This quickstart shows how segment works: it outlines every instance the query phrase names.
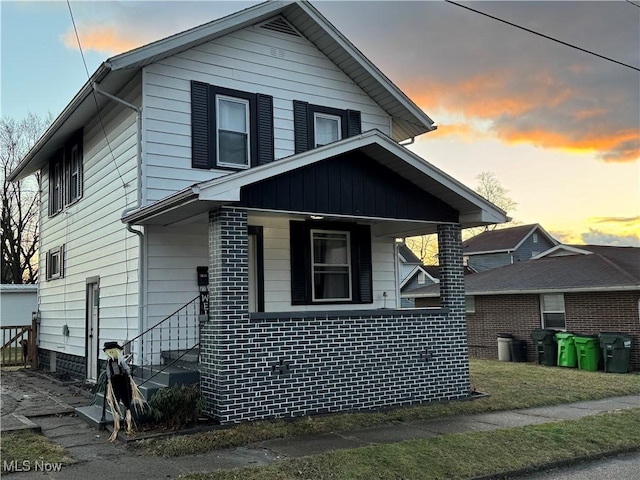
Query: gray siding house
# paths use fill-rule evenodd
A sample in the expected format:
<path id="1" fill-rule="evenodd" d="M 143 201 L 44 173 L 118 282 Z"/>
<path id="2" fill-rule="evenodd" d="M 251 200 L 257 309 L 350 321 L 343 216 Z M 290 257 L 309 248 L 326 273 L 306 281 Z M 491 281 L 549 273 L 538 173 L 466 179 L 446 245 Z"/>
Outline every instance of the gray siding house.
<path id="1" fill-rule="evenodd" d="M 559 243 L 538 224 L 533 224 L 486 231 L 467 240 L 463 244 L 463 251 L 468 267 L 476 271 L 480 272 L 526 260 L 536 256 Z"/>
<path id="2" fill-rule="evenodd" d="M 41 364 L 95 382 L 105 341 L 123 342 L 135 366 L 159 365 L 167 352 L 198 349 L 200 378 L 206 413 L 222 424 L 251 420 L 465 398 L 470 392 L 465 325 L 461 228 L 506 222 L 506 214 L 399 143 L 434 130 L 434 122 L 308 2 L 272 1 L 259 5 L 105 60 L 11 175 L 15 179 L 41 172 L 41 281 L 39 300 Z M 443 308 L 401 310 L 396 237 L 438 233 Z"/>

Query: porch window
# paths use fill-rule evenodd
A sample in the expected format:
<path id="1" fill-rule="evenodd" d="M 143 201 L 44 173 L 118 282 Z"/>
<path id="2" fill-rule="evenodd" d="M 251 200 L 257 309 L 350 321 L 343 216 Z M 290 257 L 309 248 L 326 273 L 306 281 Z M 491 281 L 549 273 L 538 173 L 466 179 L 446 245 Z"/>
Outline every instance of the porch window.
<path id="1" fill-rule="evenodd" d="M 562 330 L 566 329 L 565 316 L 565 311 L 564 298 L 563 294 L 542 294 L 541 300 L 542 328 L 548 328 Z"/>
<path id="2" fill-rule="evenodd" d="M 311 230 L 312 248 L 312 275 L 313 279 L 312 288 L 312 301 L 322 301 L 351 300 L 351 277 L 350 244 L 349 232 L 342 232 L 318 230 Z"/>
<path id="3" fill-rule="evenodd" d="M 249 101 L 242 99 L 224 96 L 216 96 L 217 128 L 217 153 L 218 165 L 239 168 L 247 168 L 251 165 L 249 161 L 250 157 Z"/>
<path id="4" fill-rule="evenodd" d="M 371 237 L 369 226 L 338 222 L 314 221 L 290 221 L 291 281 L 292 305 L 303 305 L 337 303 L 356 303 L 360 304 L 373 303 L 372 284 Z"/>

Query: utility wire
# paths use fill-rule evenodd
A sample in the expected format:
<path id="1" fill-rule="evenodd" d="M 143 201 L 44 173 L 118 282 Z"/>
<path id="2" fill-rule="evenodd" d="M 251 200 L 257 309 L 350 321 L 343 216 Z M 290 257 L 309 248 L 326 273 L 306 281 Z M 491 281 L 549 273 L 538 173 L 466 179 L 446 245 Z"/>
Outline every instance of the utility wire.
<path id="1" fill-rule="evenodd" d="M 111 146 L 109 141 L 100 111 L 98 102 L 95 90 L 92 87 L 92 94 L 95 104 L 98 117 L 106 142 L 118 175 L 125 190 L 125 199 L 126 197 L 126 185 L 121 174 Z M 72 10 L 69 0 L 65 3 L 67 3 L 73 27 L 82 59 L 88 80 L 90 82 L 90 76 L 86 61 L 80 41 L 78 32 Z"/>
<path id="2" fill-rule="evenodd" d="M 535 31 L 508 21 L 483 12 L 450 0 L 444 0 L 445 2 L 468 10 L 509 25 L 515 27 L 533 34 L 564 45 L 609 61 L 640 72 L 640 68 L 630 65 L 585 49 Z M 632 2 L 628 2 L 634 5 L 639 6 Z"/>
<path id="3" fill-rule="evenodd" d="M 626 2 L 639 8 L 640 8 L 640 4 L 634 3 L 634 2 L 630 0 L 626 0 Z"/>

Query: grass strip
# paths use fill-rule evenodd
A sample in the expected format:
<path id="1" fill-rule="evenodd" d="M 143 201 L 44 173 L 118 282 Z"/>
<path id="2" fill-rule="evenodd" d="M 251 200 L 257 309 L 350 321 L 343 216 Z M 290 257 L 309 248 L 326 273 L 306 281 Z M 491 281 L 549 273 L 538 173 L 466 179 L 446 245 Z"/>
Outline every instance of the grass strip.
<path id="1" fill-rule="evenodd" d="M 24 461 L 32 463 L 37 462 L 70 464 L 75 462 L 64 448 L 59 445 L 54 443 L 44 436 L 40 434 L 30 431 L 22 431 L 24 432 L 4 433 L 0 439 L 0 456 L 3 462 L 10 462 L 16 460 L 20 466 Z"/>
<path id="2" fill-rule="evenodd" d="M 517 363 L 480 360 L 471 360 L 470 367 L 472 389 L 490 394 L 489 397 L 471 401 L 426 404 L 381 412 L 361 413 L 347 413 L 308 417 L 290 421 L 259 421 L 242 424 L 231 428 L 140 442 L 143 451 L 147 454 L 165 456 L 176 456 L 206 452 L 211 450 L 239 446 L 269 439 L 302 436 L 364 428 L 406 421 L 420 420 L 560 404 L 640 393 L 640 374 L 620 375 L 601 372 L 591 372 L 568 368 L 548 367 L 527 363 Z"/>
<path id="3" fill-rule="evenodd" d="M 339 450 L 320 455 L 291 459 L 265 466 L 187 475 L 182 478 L 189 480 L 273 480 L 318 479 L 347 480 L 368 479 L 460 480 L 486 475 L 497 475 L 504 472 L 526 469 L 533 469 L 552 463 L 571 460 L 576 457 L 587 457 L 629 448 L 640 448 L 640 409 L 633 409 L 574 420 L 491 431 L 446 435 L 434 438 L 360 448 L 351 450 Z"/>

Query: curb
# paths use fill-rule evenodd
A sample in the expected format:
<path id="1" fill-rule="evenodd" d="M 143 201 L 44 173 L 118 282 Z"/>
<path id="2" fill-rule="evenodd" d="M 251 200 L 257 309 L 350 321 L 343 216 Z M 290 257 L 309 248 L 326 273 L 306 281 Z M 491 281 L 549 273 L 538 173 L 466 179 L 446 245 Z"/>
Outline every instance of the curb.
<path id="1" fill-rule="evenodd" d="M 582 463 L 591 462 L 605 458 L 627 453 L 640 452 L 640 445 L 633 447 L 625 447 L 590 455 L 577 456 L 572 458 L 533 466 L 520 469 L 489 474 L 470 478 L 469 480 L 488 480 L 505 479 L 514 477 L 518 477 L 546 470 L 572 466 Z"/>

